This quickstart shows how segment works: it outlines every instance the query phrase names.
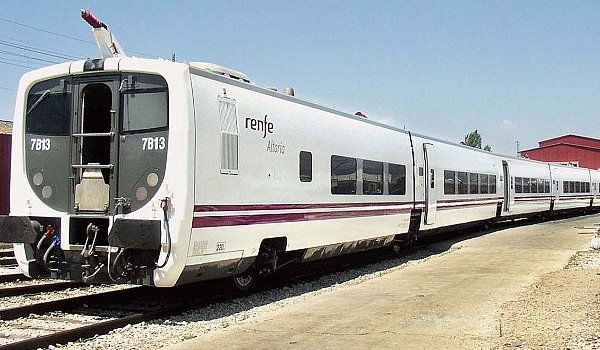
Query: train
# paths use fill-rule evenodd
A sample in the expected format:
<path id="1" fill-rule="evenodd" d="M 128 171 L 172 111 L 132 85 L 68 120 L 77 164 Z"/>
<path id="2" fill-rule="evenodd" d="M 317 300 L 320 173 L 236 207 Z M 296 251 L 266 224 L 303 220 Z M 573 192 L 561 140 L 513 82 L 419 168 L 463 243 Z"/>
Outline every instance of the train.
<path id="1" fill-rule="evenodd" d="M 591 211 L 600 208 L 600 171 L 552 164 L 497 154 L 386 125 L 357 114 L 346 113 L 297 98 L 290 87 L 280 92 L 253 84 L 245 74 L 215 64 L 126 57 L 105 25 L 87 14 L 100 46 L 105 39 L 103 57 L 53 65 L 26 73 L 19 82 L 13 124 L 10 213 L 0 217 L 0 241 L 13 243 L 18 265 L 27 277 L 48 277 L 92 283 L 125 283 L 164 287 L 230 277 L 239 289 L 249 288 L 259 278 L 291 264 L 299 264 L 366 250 L 388 247 L 400 250 L 424 235 L 463 226 L 487 224 L 524 217 L 547 216 L 568 210 Z"/>

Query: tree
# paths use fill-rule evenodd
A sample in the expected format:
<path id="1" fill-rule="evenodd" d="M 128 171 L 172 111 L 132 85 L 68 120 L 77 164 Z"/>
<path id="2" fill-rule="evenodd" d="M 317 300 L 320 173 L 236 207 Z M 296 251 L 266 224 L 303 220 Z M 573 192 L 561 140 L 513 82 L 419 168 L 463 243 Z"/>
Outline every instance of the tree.
<path id="1" fill-rule="evenodd" d="M 475 131 L 469 133 L 465 136 L 464 143 L 465 144 L 469 146 L 481 149 L 482 138 L 478 131 L 479 130 L 473 130 Z"/>
<path id="2" fill-rule="evenodd" d="M 472 147 L 481 149 L 482 147 L 482 138 L 478 130 L 474 130 L 474 131 L 469 133 L 465 136 L 463 144 L 467 145 Z M 484 150 L 491 152 L 491 150 L 492 150 L 490 145 L 485 145 Z"/>

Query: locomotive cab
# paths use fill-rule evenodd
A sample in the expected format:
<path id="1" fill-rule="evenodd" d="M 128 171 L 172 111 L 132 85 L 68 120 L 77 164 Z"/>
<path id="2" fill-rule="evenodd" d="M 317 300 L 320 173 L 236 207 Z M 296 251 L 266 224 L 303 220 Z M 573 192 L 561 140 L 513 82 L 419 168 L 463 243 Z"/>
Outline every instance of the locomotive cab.
<path id="1" fill-rule="evenodd" d="M 35 82 L 27 91 L 24 112 L 24 169 L 30 188 L 45 209 L 33 211 L 31 201 L 28 215 L 5 217 L 0 220 L 0 238 L 5 241 L 24 244 L 28 272 L 35 276 L 49 272 L 58 278 L 108 281 L 125 278 L 137 283 L 151 284 L 151 272 L 156 266 L 161 247 L 161 232 L 166 224 L 169 199 L 158 200 L 154 198 L 164 179 L 167 156 L 168 136 L 168 88 L 166 80 L 158 74 L 115 72 L 103 72 L 103 60 L 85 61 L 83 74 L 62 76 Z M 149 206 L 153 214 L 150 220 L 147 215 L 135 215 L 143 206 Z"/>

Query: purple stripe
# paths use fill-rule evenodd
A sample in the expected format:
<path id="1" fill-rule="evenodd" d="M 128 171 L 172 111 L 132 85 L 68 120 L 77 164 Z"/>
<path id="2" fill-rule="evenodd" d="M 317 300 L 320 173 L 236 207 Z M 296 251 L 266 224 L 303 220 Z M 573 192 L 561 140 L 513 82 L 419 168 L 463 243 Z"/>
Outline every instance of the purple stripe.
<path id="1" fill-rule="evenodd" d="M 435 208 L 438 210 L 450 210 L 456 208 L 476 207 L 480 207 L 493 206 L 494 208 L 497 206 L 498 202 L 490 202 L 486 203 L 468 203 L 453 205 L 439 205 Z"/>
<path id="2" fill-rule="evenodd" d="M 552 196 L 548 194 L 549 195 L 537 196 L 527 196 L 517 195 L 516 194 L 515 199 L 526 199 L 524 200 L 531 199 L 551 199 L 552 197 Z"/>
<path id="3" fill-rule="evenodd" d="M 253 204 L 231 205 L 194 205 L 194 212 L 206 212 L 229 211 L 255 211 L 278 210 L 314 209 L 333 209 L 342 208 L 363 207 L 386 206 L 413 205 L 413 201 L 409 201 L 405 202 L 373 202 L 351 203 L 325 203 L 303 204 Z"/>
<path id="4" fill-rule="evenodd" d="M 558 196 L 558 198 L 563 199 L 585 199 L 587 200 L 592 199 L 592 195 L 588 194 L 580 195 L 563 195 L 565 194 Z"/>
<path id="5" fill-rule="evenodd" d="M 438 203 L 451 203 L 476 202 L 485 202 L 483 201 L 490 203 L 496 203 L 502 200 L 504 198 L 498 198 L 492 197 L 494 198 L 475 198 L 457 199 L 453 199 L 437 200 Z"/>
<path id="6" fill-rule="evenodd" d="M 352 211 L 330 212 L 298 213 L 265 214 L 255 215 L 212 216 L 195 217 L 193 220 L 193 228 L 233 226 L 260 224 L 281 223 L 308 221 L 325 220 L 347 218 L 393 215 L 410 213 L 411 207 L 404 209 L 390 209 L 374 210 Z"/>

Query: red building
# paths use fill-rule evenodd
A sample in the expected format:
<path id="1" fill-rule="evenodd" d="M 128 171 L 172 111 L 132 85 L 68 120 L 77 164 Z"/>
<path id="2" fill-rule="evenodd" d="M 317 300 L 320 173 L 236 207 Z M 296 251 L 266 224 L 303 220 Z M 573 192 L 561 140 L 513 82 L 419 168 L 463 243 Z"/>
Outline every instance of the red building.
<path id="1" fill-rule="evenodd" d="M 0 121 L 0 214 L 9 214 L 9 203 L 10 181 L 11 146 L 11 140 L 12 122 Z"/>
<path id="2" fill-rule="evenodd" d="M 600 139 L 569 134 L 546 140 L 540 141 L 538 148 L 520 151 L 520 154 L 524 157 L 531 159 L 548 162 L 565 163 L 571 163 L 583 167 L 594 169 L 600 169 Z"/>
<path id="3" fill-rule="evenodd" d="M 0 134 L 0 214 L 9 214 L 10 171 L 11 153 L 11 134 Z"/>

